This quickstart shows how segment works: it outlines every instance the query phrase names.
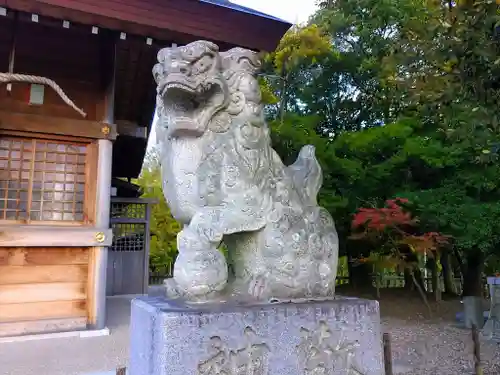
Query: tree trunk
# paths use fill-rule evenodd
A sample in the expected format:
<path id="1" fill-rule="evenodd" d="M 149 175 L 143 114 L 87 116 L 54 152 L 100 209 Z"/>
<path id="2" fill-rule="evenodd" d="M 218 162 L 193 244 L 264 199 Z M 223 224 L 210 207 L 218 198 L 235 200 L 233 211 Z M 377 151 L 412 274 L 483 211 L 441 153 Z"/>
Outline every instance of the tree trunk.
<path id="1" fill-rule="evenodd" d="M 346 245 L 346 253 L 348 257 L 349 283 L 353 288 L 364 290 L 368 290 L 373 289 L 372 264 L 367 263 L 363 263 L 356 261 L 362 258 L 367 258 L 370 254 L 370 250 L 361 240 L 360 243 L 356 243 L 349 241 Z"/>
<path id="2" fill-rule="evenodd" d="M 466 272 L 466 267 L 464 263 L 461 255 L 459 251 L 454 247 L 453 249 L 453 253 L 456 259 L 459 266 L 462 281 L 463 283 L 464 276 Z"/>
<path id="3" fill-rule="evenodd" d="M 483 290 L 482 275 L 484 267 L 484 256 L 480 249 L 476 248 L 470 250 L 470 252 L 467 257 L 467 262 L 466 269 L 464 275 L 463 296 L 479 297 L 483 297 Z"/>
<path id="4" fill-rule="evenodd" d="M 280 124 L 282 125 L 284 121 L 285 114 L 287 102 L 288 101 L 287 94 L 287 83 L 286 68 L 286 64 L 284 63 L 283 62 L 282 75 L 281 74 L 282 80 L 281 97 L 280 99 L 279 108 Z"/>
<path id="5" fill-rule="evenodd" d="M 415 285 L 415 280 L 416 282 L 425 293 L 426 289 L 424 279 L 422 274 L 419 268 L 417 267 L 413 269 L 408 268 L 404 270 L 404 276 L 405 284 L 404 288 L 409 291 L 415 291 L 416 283 Z"/>
<path id="6" fill-rule="evenodd" d="M 413 271 L 413 274 L 416 281 L 420 287 L 424 292 L 425 294 L 426 290 L 424 279 L 421 271 L 420 268 L 416 267 Z"/>
<path id="7" fill-rule="evenodd" d="M 404 274 L 404 289 L 409 291 L 413 290 L 415 286 L 413 282 L 413 277 L 410 269 L 406 269 L 405 267 Z"/>
<path id="8" fill-rule="evenodd" d="M 420 274 L 420 270 L 418 268 L 411 273 L 413 282 L 417 289 L 420 294 L 421 297 L 428 310 L 429 314 L 429 317 L 432 317 L 432 311 L 430 306 L 427 300 L 426 293 L 425 289 L 423 289 L 418 281 L 415 277 L 415 273 L 417 270 Z"/>
<path id="9" fill-rule="evenodd" d="M 372 281 L 373 281 L 371 273 L 372 273 L 372 266 L 369 264 L 361 264 L 350 267 L 349 275 L 349 283 L 357 289 L 369 289 L 373 287 Z"/>
<path id="10" fill-rule="evenodd" d="M 283 89 L 282 99 L 281 97 L 279 108 L 280 124 L 283 124 L 284 122 L 285 113 L 286 101 L 287 100 L 286 95 L 286 84 L 284 81 L 283 85 Z"/>
<path id="11" fill-rule="evenodd" d="M 437 255 L 435 254 L 429 259 L 428 263 L 431 269 L 432 275 L 432 289 L 434 297 L 434 300 L 437 302 L 441 301 L 441 290 L 439 274 L 438 263 L 437 258 L 436 260 Z"/>
<path id="12" fill-rule="evenodd" d="M 455 296 L 459 295 L 457 294 L 456 287 L 454 278 L 454 274 L 452 270 L 450 251 L 444 250 L 441 254 L 441 260 L 442 270 L 444 285 L 444 293 L 448 295 Z"/>

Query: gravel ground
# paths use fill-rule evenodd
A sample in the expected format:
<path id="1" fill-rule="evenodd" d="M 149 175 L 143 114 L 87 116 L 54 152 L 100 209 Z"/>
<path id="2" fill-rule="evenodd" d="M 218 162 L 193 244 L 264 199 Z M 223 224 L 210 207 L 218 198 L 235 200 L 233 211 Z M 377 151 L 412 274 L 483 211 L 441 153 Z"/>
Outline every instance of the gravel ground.
<path id="1" fill-rule="evenodd" d="M 409 296 L 404 293 L 393 292 L 389 295 L 382 294 L 380 305 L 384 332 L 390 333 L 392 346 L 394 374 L 419 375 L 474 375 L 472 331 L 461 328 L 455 320 L 455 314 L 464 309 L 459 300 L 442 301 L 438 304 L 431 304 L 431 316 L 419 297 Z M 500 375 L 500 345 L 480 337 L 481 358 L 484 371 L 484 375 Z M 489 302 L 484 300 L 484 309 L 488 310 Z"/>
<path id="2" fill-rule="evenodd" d="M 438 312 L 434 306 L 433 318 L 429 319 L 426 309 L 419 300 L 400 296 L 392 296 L 386 299 L 382 295 L 381 304 L 383 330 L 391 334 L 393 356 L 394 374 L 417 375 L 460 375 L 473 374 L 472 340 L 470 332 L 457 327 L 454 322 L 454 314 L 462 308 L 458 301 L 440 302 Z M 128 324 L 130 309 L 128 299 L 113 298 L 109 300 L 109 319 L 108 324 L 112 334 L 106 337 L 84 338 L 65 338 L 25 342 L 0 344 L 0 375 L 81 375 L 101 371 L 108 371 L 127 364 L 128 350 Z M 481 355 L 483 361 L 484 375 L 500 375 L 500 345 L 482 340 Z"/>
<path id="3" fill-rule="evenodd" d="M 464 329 L 452 326 L 449 322 L 433 323 L 422 323 L 414 324 L 394 318 L 390 318 L 383 321 L 385 331 L 391 334 L 394 374 L 419 375 L 452 375 L 473 374 L 474 366 L 472 341 L 470 332 Z M 481 358 L 483 362 L 484 375 L 500 375 L 500 348 L 497 344 L 481 340 Z"/>

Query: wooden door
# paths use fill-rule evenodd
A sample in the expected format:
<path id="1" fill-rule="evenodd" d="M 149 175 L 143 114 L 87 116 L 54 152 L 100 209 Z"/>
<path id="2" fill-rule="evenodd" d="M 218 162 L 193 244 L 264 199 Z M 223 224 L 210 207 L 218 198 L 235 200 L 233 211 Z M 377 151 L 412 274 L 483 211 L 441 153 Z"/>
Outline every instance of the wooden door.
<path id="1" fill-rule="evenodd" d="M 140 199 L 123 199 L 117 198 L 112 200 L 111 209 L 111 222 L 113 233 L 113 243 L 108 252 L 107 296 L 120 295 L 140 294 L 147 293 L 148 281 L 148 265 L 149 259 L 148 246 L 148 242 L 149 235 L 145 236 L 149 231 L 148 221 L 149 215 L 148 203 L 144 202 Z"/>

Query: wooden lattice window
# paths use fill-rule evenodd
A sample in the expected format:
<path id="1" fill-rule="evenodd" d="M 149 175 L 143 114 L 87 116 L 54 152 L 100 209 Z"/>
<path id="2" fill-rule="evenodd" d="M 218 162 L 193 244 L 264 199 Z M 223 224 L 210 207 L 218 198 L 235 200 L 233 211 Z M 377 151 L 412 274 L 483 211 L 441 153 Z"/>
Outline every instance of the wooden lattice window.
<path id="1" fill-rule="evenodd" d="M 11 137 L 2 137 L 0 141 L 0 220 L 12 221 L 24 223 L 35 222 L 51 222 L 82 223 L 86 220 L 84 212 L 86 183 L 87 145 L 80 143 Z"/>

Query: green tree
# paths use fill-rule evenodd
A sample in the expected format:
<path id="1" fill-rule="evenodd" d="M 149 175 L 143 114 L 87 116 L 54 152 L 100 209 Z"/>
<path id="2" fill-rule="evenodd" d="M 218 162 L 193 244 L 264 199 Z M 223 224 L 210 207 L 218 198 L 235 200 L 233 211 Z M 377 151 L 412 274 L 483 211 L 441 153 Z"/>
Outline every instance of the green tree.
<path id="1" fill-rule="evenodd" d="M 364 199 L 375 207 L 385 198 L 404 193 L 414 202 L 423 227 L 452 235 L 454 239 L 454 253 L 461 264 L 466 281 L 464 294 L 477 295 L 481 291 L 480 278 L 483 265 L 488 257 L 498 253 L 497 204 L 499 196 L 498 150 L 500 145 L 498 112 L 500 79 L 499 20 L 498 6 L 494 0 L 446 2 L 428 0 L 374 1 L 335 0 L 322 2 L 320 10 L 314 19 L 323 29 L 328 29 L 334 46 L 340 55 L 333 61 L 325 61 L 321 73 L 309 81 L 300 98 L 303 108 L 302 113 L 316 113 L 331 133 L 339 138 L 332 143 L 336 156 L 350 161 L 352 170 L 345 169 L 330 179 L 336 181 L 337 191 L 347 202 L 347 212 Z M 390 124 L 382 128 L 343 134 L 346 130 L 358 130 L 381 123 Z M 413 124 L 408 128 L 408 120 L 401 120 L 403 116 L 410 117 Z"/>
<path id="2" fill-rule="evenodd" d="M 142 197 L 156 199 L 158 203 L 152 206 L 150 229 L 151 233 L 150 250 L 150 270 L 155 272 L 166 273 L 170 271 L 177 254 L 177 242 L 176 237 L 181 228 L 178 222 L 173 219 L 163 194 L 162 187 L 161 172 L 156 151 L 155 149 L 147 156 L 145 165 L 137 182 L 140 185 L 143 192 Z"/>
<path id="3" fill-rule="evenodd" d="M 312 24 L 304 27 L 294 26 L 284 35 L 277 48 L 274 52 L 267 54 L 264 58 L 264 72 L 262 77 L 268 83 L 260 85 L 266 89 L 273 87 L 279 99 L 276 103 L 278 107 L 275 112 L 283 122 L 285 113 L 290 106 L 294 106 L 294 94 L 297 87 L 299 87 L 304 77 L 304 72 L 318 65 L 318 61 L 326 56 L 332 56 L 332 47 L 328 36 L 316 25 Z M 264 98 L 269 97 L 268 90 L 264 90 Z"/>
<path id="4" fill-rule="evenodd" d="M 298 99 L 304 104 L 302 113 L 319 115 L 322 119 L 322 125 L 332 134 L 337 135 L 344 131 L 355 130 L 394 122 L 407 106 L 406 94 L 390 79 L 398 72 L 404 70 L 405 59 L 393 57 L 395 50 L 406 50 L 399 37 L 401 30 L 413 18 L 418 17 L 423 6 L 422 1 L 412 0 L 389 1 L 381 0 L 336 0 L 336 1 L 319 1 L 319 10 L 311 20 L 329 35 L 333 48 L 336 52 L 335 57 L 323 59 L 320 63 L 320 69 L 315 69 L 303 86 L 298 91 Z"/>
<path id="5" fill-rule="evenodd" d="M 424 216 L 423 224 L 442 228 L 454 236 L 456 255 L 460 262 L 465 279 L 464 295 L 479 295 L 482 291 L 481 277 L 485 262 L 491 255 L 498 254 L 499 240 L 498 235 L 499 187 L 498 147 L 500 140 L 498 107 L 500 103 L 500 47 L 498 29 L 500 19 L 498 3 L 492 0 L 481 1 L 463 0 L 456 2 L 448 2 L 445 7 L 439 1 L 427 1 L 425 11 L 402 31 L 400 38 L 402 43 L 411 46 L 405 56 L 415 63 L 408 65 L 406 78 L 399 77 L 399 86 L 406 90 L 415 106 L 415 114 L 420 118 L 426 135 L 452 156 L 449 163 L 439 168 L 439 177 L 429 190 L 409 192 L 408 196 L 413 196 Z"/>

